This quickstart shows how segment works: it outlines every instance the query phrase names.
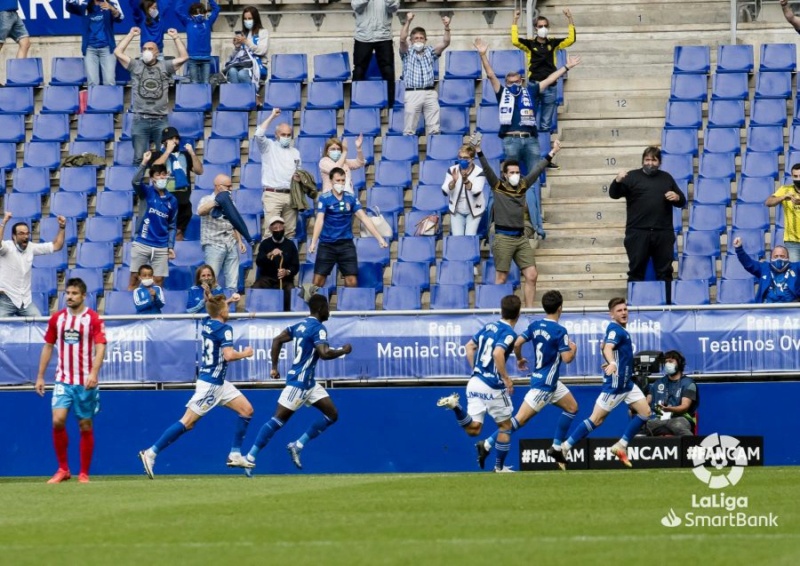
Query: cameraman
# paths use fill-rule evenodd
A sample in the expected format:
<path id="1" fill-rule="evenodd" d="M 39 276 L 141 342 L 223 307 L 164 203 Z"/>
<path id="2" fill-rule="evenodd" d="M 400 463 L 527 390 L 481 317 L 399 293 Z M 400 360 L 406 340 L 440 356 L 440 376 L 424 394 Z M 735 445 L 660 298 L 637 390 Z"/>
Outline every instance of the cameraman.
<path id="1" fill-rule="evenodd" d="M 648 435 L 655 436 L 689 436 L 694 434 L 693 430 L 695 426 L 695 415 L 699 402 L 699 396 L 696 384 L 692 379 L 684 375 L 686 361 L 682 354 L 674 349 L 664 353 L 664 367 L 666 375 L 651 384 L 646 398 L 655 416 L 645 424 L 645 430 Z"/>

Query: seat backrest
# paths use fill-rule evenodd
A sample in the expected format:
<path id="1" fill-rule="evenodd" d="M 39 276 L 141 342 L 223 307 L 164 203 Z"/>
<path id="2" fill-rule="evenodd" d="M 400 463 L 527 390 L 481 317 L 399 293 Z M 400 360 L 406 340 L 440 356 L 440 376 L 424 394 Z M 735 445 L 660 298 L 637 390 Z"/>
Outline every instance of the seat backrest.
<path id="1" fill-rule="evenodd" d="M 672 304 L 677 305 L 701 305 L 710 304 L 709 282 L 705 280 L 680 280 L 672 282 Z"/>
<path id="2" fill-rule="evenodd" d="M 339 109 L 344 107 L 343 85 L 342 81 L 323 81 L 318 79 L 308 85 L 307 94 L 306 108 L 312 109 L 317 108 L 334 108 Z M 298 109 L 300 104 L 299 97 L 299 88 L 298 89 Z M 278 84 L 293 84 L 291 83 L 275 83 Z M 295 83 L 299 87 L 299 82 Z"/>
<path id="3" fill-rule="evenodd" d="M 337 310 L 342 311 L 371 311 L 375 310 L 375 300 L 376 292 L 375 288 L 359 287 L 340 287 L 337 291 Z"/>
<path id="4" fill-rule="evenodd" d="M 484 284 L 476 286 L 475 304 L 475 308 L 480 309 L 499 309 L 502 298 L 514 293 L 513 286 L 511 283 L 504 283 L 502 284 Z"/>
<path id="5" fill-rule="evenodd" d="M 305 53 L 300 54 L 273 54 L 271 60 L 271 80 L 276 81 L 305 82 L 308 76 L 307 67 L 307 57 Z"/>
<path id="6" fill-rule="evenodd" d="M 430 310 L 457 309 L 465 309 L 469 307 L 469 291 L 466 286 L 455 284 L 438 284 L 431 287 L 431 291 Z"/>
<path id="7" fill-rule="evenodd" d="M 754 66 L 754 56 L 753 45 L 749 44 L 728 45 L 724 44 L 718 46 L 717 62 L 716 73 L 752 73 Z"/>
<path id="8" fill-rule="evenodd" d="M 314 81 L 341 81 L 350 80 L 351 72 L 349 53 L 345 51 L 333 53 L 321 54 L 313 56 L 314 76 Z"/>
<path id="9" fill-rule="evenodd" d="M 666 305 L 666 290 L 664 281 L 636 281 L 628 283 L 628 304 L 635 306 L 657 306 Z"/>
<path id="10" fill-rule="evenodd" d="M 248 112 L 256 109 L 256 92 L 251 83 L 226 83 L 219 86 L 219 102 L 218 109 L 228 111 L 241 111 Z"/>
<path id="11" fill-rule="evenodd" d="M 421 309 L 421 292 L 419 287 L 411 285 L 393 285 L 384 288 L 383 299 L 383 310 L 417 310 Z"/>
<path id="12" fill-rule="evenodd" d="M 366 136 L 379 136 L 381 133 L 381 127 L 380 108 L 372 107 L 356 107 L 346 110 L 344 124 L 344 135 L 357 135 L 362 134 Z M 365 84 L 367 81 L 361 81 L 354 84 Z"/>
<path id="13" fill-rule="evenodd" d="M 64 85 L 80 87 L 86 83 L 86 77 L 84 59 L 83 57 L 54 57 L 51 61 L 51 76 L 50 85 Z"/>
<path id="14" fill-rule="evenodd" d="M 249 289 L 246 295 L 246 311 L 251 313 L 262 312 L 283 312 L 284 296 L 284 292 L 279 289 Z"/>
<path id="15" fill-rule="evenodd" d="M 399 239 L 398 248 L 398 262 L 424 262 L 430 266 L 435 259 L 436 255 L 435 249 L 436 245 L 436 239 L 432 236 L 404 236 Z"/>
<path id="16" fill-rule="evenodd" d="M 351 104 L 351 108 L 359 107 L 376 108 L 383 108 L 388 105 L 387 84 L 383 79 L 379 81 L 355 81 L 351 83 L 351 95 L 350 100 Z"/>

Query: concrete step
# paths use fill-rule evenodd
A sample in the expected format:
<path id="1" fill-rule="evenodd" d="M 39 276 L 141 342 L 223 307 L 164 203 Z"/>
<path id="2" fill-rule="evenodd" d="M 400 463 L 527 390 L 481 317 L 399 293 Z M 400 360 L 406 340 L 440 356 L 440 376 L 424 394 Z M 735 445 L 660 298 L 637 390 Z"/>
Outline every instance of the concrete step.
<path id="1" fill-rule="evenodd" d="M 608 255 L 596 261 L 590 261 L 584 258 L 568 260 L 560 259 L 552 259 L 549 261 L 537 263 L 537 269 L 540 274 L 540 278 L 543 275 L 551 276 L 555 275 L 580 274 L 587 278 L 591 278 L 596 274 L 602 274 L 602 279 L 614 279 L 619 273 L 623 274 L 627 271 L 628 263 L 627 255 L 621 254 L 619 255 Z"/>
<path id="2" fill-rule="evenodd" d="M 613 148 L 629 146 L 642 149 L 649 145 L 660 145 L 663 128 L 663 120 L 657 120 L 662 125 L 654 126 L 647 126 L 625 125 L 625 121 L 621 120 L 610 126 L 599 125 L 593 128 L 580 128 L 572 127 L 569 121 L 560 121 L 558 137 L 566 148 L 573 144 L 582 148 L 609 148 L 610 152 Z M 639 121 L 630 120 L 631 124 L 639 123 Z"/>
<path id="3" fill-rule="evenodd" d="M 641 156 L 645 146 L 625 145 L 624 146 L 602 147 L 566 147 L 558 153 L 555 160 L 564 170 L 569 170 L 566 175 L 588 169 L 608 167 L 616 173 L 621 169 L 629 169 L 641 164 Z M 556 170 L 557 174 L 561 172 Z"/>
<path id="4" fill-rule="evenodd" d="M 551 239 L 549 233 L 546 240 L 539 241 L 536 251 L 537 258 L 548 259 L 556 259 L 575 256 L 575 249 L 564 245 L 563 238 L 555 241 L 560 245 L 550 248 L 543 248 L 542 244 Z M 607 255 L 622 254 L 627 253 L 623 247 L 588 246 L 590 247 L 580 248 L 581 257 L 590 258 L 594 261 L 605 260 Z M 583 243 L 588 239 L 583 238 Z"/>
<path id="5" fill-rule="evenodd" d="M 584 113 L 596 115 L 606 115 L 612 113 L 624 116 L 629 113 L 648 112 L 656 113 L 665 111 L 665 104 L 669 97 L 669 91 L 648 91 L 644 93 L 632 91 L 616 91 L 605 91 L 601 97 L 597 93 L 579 92 L 565 94 L 565 114 L 579 114 Z"/>
<path id="6" fill-rule="evenodd" d="M 610 199 L 588 203 L 583 199 L 574 199 L 570 201 L 561 201 L 563 204 L 553 205 L 546 200 L 543 201 L 543 209 L 545 213 L 547 226 L 563 224 L 581 223 L 588 228 L 594 228 L 598 230 L 604 230 L 610 225 L 624 224 L 626 217 L 626 208 L 624 203 L 614 201 Z"/>

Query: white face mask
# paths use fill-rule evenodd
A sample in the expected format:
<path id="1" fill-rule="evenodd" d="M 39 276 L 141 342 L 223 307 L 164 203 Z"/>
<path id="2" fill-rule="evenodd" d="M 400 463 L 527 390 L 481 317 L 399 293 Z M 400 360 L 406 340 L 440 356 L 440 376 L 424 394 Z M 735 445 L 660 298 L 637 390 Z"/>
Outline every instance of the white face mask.
<path id="1" fill-rule="evenodd" d="M 154 183 L 155 187 L 161 190 L 166 189 L 168 181 L 167 179 L 156 179 Z"/>
<path id="2" fill-rule="evenodd" d="M 341 194 L 344 190 L 345 186 L 342 184 L 335 184 L 333 185 L 333 189 L 337 194 Z"/>
<path id="3" fill-rule="evenodd" d="M 678 372 L 677 371 L 677 363 L 667 362 L 664 366 L 665 371 L 667 375 L 673 375 Z"/>
<path id="4" fill-rule="evenodd" d="M 146 287 L 149 287 L 153 285 L 154 284 L 154 280 L 151 278 L 147 278 L 145 279 L 141 279 L 141 284 Z"/>
<path id="5" fill-rule="evenodd" d="M 142 52 L 141 58 L 143 62 L 147 64 L 148 63 L 152 62 L 154 58 L 154 56 L 153 52 L 149 50 L 146 50 Z"/>
<path id="6" fill-rule="evenodd" d="M 279 139 L 279 143 L 282 148 L 289 148 L 291 144 L 292 140 L 290 137 L 280 137 Z"/>
<path id="7" fill-rule="evenodd" d="M 412 48 L 417 52 L 421 52 L 424 48 L 426 43 L 422 42 L 416 42 L 412 44 Z"/>
<path id="8" fill-rule="evenodd" d="M 244 27 L 249 30 L 253 28 L 254 22 L 253 20 L 244 20 Z"/>
<path id="9" fill-rule="evenodd" d="M 153 19 L 157 18 L 159 14 L 159 12 L 157 8 L 153 7 L 148 12 L 149 16 Z"/>
<path id="10" fill-rule="evenodd" d="M 515 187 L 519 184 L 520 180 L 520 174 L 512 174 L 508 176 L 508 180 L 511 185 Z"/>
<path id="11" fill-rule="evenodd" d="M 547 27 L 542 27 L 544 28 L 538 28 L 537 31 L 537 36 L 542 39 L 547 38 L 549 31 Z"/>
<path id="12" fill-rule="evenodd" d="M 338 161 L 342 155 L 342 151 L 338 150 L 330 150 L 328 153 L 328 157 L 334 161 Z"/>

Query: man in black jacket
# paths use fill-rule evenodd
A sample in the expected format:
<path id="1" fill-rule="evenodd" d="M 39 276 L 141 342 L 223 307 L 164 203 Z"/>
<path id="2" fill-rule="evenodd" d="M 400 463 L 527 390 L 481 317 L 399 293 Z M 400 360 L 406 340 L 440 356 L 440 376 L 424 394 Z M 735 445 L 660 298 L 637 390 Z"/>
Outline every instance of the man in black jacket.
<path id="1" fill-rule="evenodd" d="M 283 218 L 277 216 L 270 219 L 268 226 L 271 236 L 261 242 L 256 259 L 259 275 L 258 279 L 253 284 L 252 288 L 279 289 L 284 290 L 284 311 L 288 313 L 291 309 L 291 291 L 295 288 L 294 279 L 299 270 L 299 254 L 296 246 L 293 241 L 284 237 L 285 223 Z"/>
<path id="2" fill-rule="evenodd" d="M 682 208 L 686 203 L 686 198 L 670 174 L 659 169 L 661 161 L 661 150 L 652 146 L 645 149 L 642 161 L 642 168 L 629 171 L 620 171 L 610 186 L 609 194 L 612 199 L 626 198 L 627 217 L 624 243 L 629 261 L 628 281 L 644 281 L 647 263 L 652 257 L 657 280 L 665 281 L 667 302 L 671 304 L 671 284 L 673 272 L 672 266 L 675 235 L 673 224 L 673 207 Z"/>

